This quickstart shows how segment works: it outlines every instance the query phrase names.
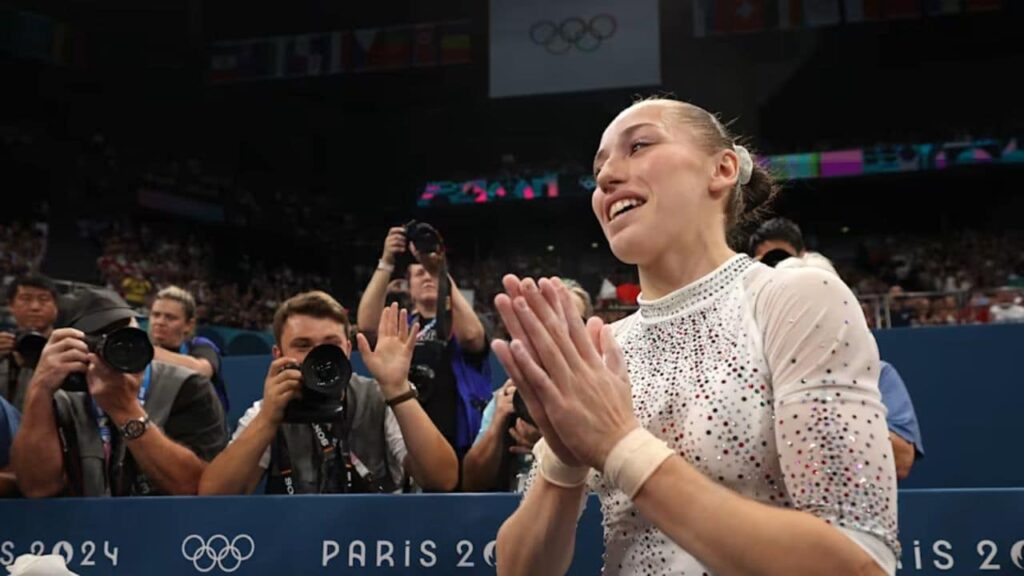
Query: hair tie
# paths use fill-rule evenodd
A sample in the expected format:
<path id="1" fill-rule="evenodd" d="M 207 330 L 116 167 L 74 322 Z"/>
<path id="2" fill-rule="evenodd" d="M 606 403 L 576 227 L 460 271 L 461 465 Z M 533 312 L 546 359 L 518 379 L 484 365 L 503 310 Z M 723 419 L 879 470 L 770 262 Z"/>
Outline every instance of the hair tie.
<path id="1" fill-rule="evenodd" d="M 739 166 L 738 185 L 742 186 L 747 184 L 750 182 L 753 170 L 753 162 L 750 153 L 743 145 L 735 144 L 733 148 L 739 158 Z"/>

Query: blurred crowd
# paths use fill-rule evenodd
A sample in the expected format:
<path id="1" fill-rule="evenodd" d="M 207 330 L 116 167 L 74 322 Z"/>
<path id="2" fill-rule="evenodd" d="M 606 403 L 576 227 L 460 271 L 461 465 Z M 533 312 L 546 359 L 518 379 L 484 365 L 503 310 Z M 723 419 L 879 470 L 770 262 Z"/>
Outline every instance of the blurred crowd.
<path id="1" fill-rule="evenodd" d="M 1016 321 L 1024 286 L 1024 233 L 1009 231 L 996 234 L 969 231 L 952 237 L 870 236 L 858 241 L 856 249 L 843 251 L 833 259 L 842 276 L 860 298 L 871 327 L 929 326 Z M 301 271 L 284 264 L 268 262 L 247 253 L 227 263 L 217 261 L 215 242 L 192 229 L 104 220 L 80 220 L 79 236 L 96 244 L 100 255 L 96 262 L 97 283 L 117 290 L 142 312 L 156 292 L 169 285 L 185 286 L 197 297 L 199 323 L 255 330 L 268 330 L 275 307 L 291 294 L 313 288 L 333 291 L 331 280 L 325 272 Z M 535 277 L 557 275 L 574 279 L 592 296 L 596 313 L 611 322 L 635 310 L 639 288 L 635 270 L 616 261 L 605 249 L 568 254 L 560 251 L 496 254 L 480 259 L 452 259 L 451 273 L 480 316 L 489 321 L 497 335 L 505 334 L 492 307 L 493 297 L 500 292 L 503 274 Z M 0 273 L 5 279 L 38 269 L 47 252 L 47 224 L 26 221 L 0 224 Z M 364 286 L 373 268 L 361 264 L 353 267 L 354 286 Z M 341 302 L 355 303 L 362 294 L 339 294 Z"/>
<path id="2" fill-rule="evenodd" d="M 11 223 L 0 223 L 0 277 L 5 285 L 11 278 L 26 274 L 38 272 L 46 253 L 48 230 L 47 224 L 43 222 L 13 222 Z"/>

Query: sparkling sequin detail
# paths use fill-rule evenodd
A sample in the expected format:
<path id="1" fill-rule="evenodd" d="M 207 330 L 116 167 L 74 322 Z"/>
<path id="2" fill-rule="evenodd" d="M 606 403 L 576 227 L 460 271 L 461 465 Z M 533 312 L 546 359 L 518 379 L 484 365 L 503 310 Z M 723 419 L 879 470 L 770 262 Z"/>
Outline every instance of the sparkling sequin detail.
<path id="1" fill-rule="evenodd" d="M 802 301 L 790 295 L 795 271 L 775 271 L 738 254 L 705 278 L 655 301 L 640 300 L 640 311 L 616 325 L 616 337 L 627 358 L 635 411 L 642 425 L 665 441 L 705 475 L 743 495 L 767 504 L 804 510 L 834 524 L 876 536 L 898 552 L 896 533 L 895 469 L 888 443 L 873 438 L 887 438 L 876 382 L 865 360 L 878 355 L 866 326 L 813 309 L 797 313 L 793 307 Z M 589 485 L 600 496 L 605 532 L 605 573 L 628 575 L 703 574 L 707 569 L 640 516 L 630 500 L 595 473 Z M 823 299 L 836 298 L 828 313 L 850 313 L 841 303 L 850 293 L 841 283 L 816 280 L 795 286 Z"/>

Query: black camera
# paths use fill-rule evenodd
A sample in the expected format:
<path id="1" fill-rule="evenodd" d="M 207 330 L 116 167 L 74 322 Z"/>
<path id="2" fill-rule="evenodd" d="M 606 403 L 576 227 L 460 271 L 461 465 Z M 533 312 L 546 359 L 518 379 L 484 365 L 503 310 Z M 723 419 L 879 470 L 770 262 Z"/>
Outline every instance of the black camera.
<path id="1" fill-rule="evenodd" d="M 123 327 L 106 334 L 96 335 L 86 335 L 84 339 L 90 351 L 98 356 L 113 369 L 123 373 L 140 373 L 153 361 L 154 349 L 146 332 L 138 328 L 130 327 Z M 68 376 L 63 385 L 64 390 L 72 392 L 86 392 L 88 388 L 84 373 L 73 373 Z"/>
<path id="2" fill-rule="evenodd" d="M 443 367 L 442 363 L 446 361 L 445 346 L 443 342 L 432 340 L 424 340 L 417 342 L 413 352 L 408 378 L 416 387 L 420 403 L 426 407 L 431 405 L 431 401 L 437 389 L 437 372 Z"/>
<path id="3" fill-rule="evenodd" d="M 15 340 L 14 351 L 18 353 L 27 367 L 34 368 L 38 364 L 42 351 L 48 340 L 46 336 L 36 331 L 31 330 L 19 332 L 15 335 Z"/>
<path id="4" fill-rule="evenodd" d="M 412 220 L 405 225 L 405 234 L 407 241 L 415 245 L 417 251 L 421 254 L 427 254 L 442 251 L 443 247 L 443 241 L 438 231 L 432 225 Z"/>
<path id="5" fill-rule="evenodd" d="M 513 403 L 514 413 L 516 417 L 525 421 L 536 428 L 536 424 L 531 415 L 526 404 L 519 391 L 517 389 L 513 395 Z M 513 421 L 512 425 L 514 426 L 515 422 Z"/>
<path id="6" fill-rule="evenodd" d="M 344 410 L 348 385 L 352 375 L 352 366 L 342 349 L 336 345 L 322 344 L 310 350 L 301 366 L 295 364 L 286 367 L 300 370 L 302 377 L 302 397 L 290 401 L 285 410 L 284 421 L 290 423 L 318 423 L 333 422 L 344 418 Z"/>

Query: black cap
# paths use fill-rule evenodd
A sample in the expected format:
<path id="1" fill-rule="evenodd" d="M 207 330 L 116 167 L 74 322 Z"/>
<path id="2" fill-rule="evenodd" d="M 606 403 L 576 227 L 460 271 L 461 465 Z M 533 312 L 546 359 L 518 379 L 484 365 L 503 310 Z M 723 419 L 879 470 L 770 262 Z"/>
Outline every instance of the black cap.
<path id="1" fill-rule="evenodd" d="M 60 327 L 69 327 L 77 329 L 87 334 L 95 333 L 112 324 L 132 318 L 135 314 L 134 310 L 128 305 L 120 295 L 108 289 L 86 288 L 61 297 L 58 302 L 59 316 L 57 324 Z"/>

